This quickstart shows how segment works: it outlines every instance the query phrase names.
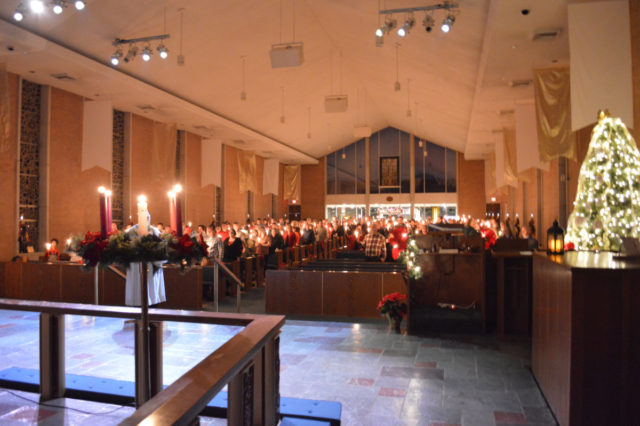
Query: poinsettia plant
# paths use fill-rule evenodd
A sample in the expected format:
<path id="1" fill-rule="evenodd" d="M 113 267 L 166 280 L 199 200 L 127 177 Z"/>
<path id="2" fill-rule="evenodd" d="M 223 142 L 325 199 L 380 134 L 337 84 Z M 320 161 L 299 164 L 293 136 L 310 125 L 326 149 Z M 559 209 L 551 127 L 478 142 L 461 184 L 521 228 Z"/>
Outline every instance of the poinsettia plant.
<path id="1" fill-rule="evenodd" d="M 186 267 L 201 261 L 207 254 L 207 246 L 199 243 L 197 239 L 188 235 L 179 238 L 174 234 L 165 234 L 158 236 L 151 234 L 139 237 L 136 230 L 111 234 L 103 239 L 100 232 L 94 233 L 88 232 L 84 237 L 80 236 L 73 237 L 67 248 L 67 252 L 73 252 L 82 257 L 84 261 L 84 268 L 89 269 L 96 266 L 105 269 L 112 265 L 117 265 L 126 269 L 134 262 L 165 262 L 180 265 L 183 273 Z"/>
<path id="2" fill-rule="evenodd" d="M 381 313 L 381 316 L 387 316 L 392 319 L 399 318 L 403 318 L 407 313 L 406 295 L 402 295 L 397 292 L 391 294 L 385 295 L 379 303 L 377 309 L 380 309 Z"/>

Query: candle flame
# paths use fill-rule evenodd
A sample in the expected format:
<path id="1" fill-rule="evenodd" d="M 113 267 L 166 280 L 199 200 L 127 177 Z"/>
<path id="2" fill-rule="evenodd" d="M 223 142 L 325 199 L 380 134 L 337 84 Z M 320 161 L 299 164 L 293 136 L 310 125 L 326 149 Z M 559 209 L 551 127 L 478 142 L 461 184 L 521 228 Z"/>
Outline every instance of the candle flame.
<path id="1" fill-rule="evenodd" d="M 147 201 L 146 196 L 142 195 L 141 194 L 138 198 L 138 202 L 141 203 L 146 203 Z"/>
<path id="2" fill-rule="evenodd" d="M 175 190 L 174 192 L 173 190 L 168 192 L 168 196 L 171 198 L 175 198 L 176 196 Z"/>
<path id="3" fill-rule="evenodd" d="M 108 190 L 105 192 L 106 197 L 107 196 L 111 196 L 112 194 L 112 192 Z"/>
<path id="4" fill-rule="evenodd" d="M 106 189 L 105 188 L 101 186 L 101 187 L 98 188 L 98 192 L 101 193 L 105 193 L 106 191 Z"/>
<path id="5" fill-rule="evenodd" d="M 173 190 L 177 193 L 178 193 L 182 191 L 182 189 L 181 185 L 177 184 L 175 184 Z"/>
<path id="6" fill-rule="evenodd" d="M 71 243 L 71 239 L 67 239 L 67 244 L 70 245 Z"/>
<path id="7" fill-rule="evenodd" d="M 47 250 L 49 250 L 51 248 L 51 244 L 49 243 L 44 244 L 46 245 Z"/>

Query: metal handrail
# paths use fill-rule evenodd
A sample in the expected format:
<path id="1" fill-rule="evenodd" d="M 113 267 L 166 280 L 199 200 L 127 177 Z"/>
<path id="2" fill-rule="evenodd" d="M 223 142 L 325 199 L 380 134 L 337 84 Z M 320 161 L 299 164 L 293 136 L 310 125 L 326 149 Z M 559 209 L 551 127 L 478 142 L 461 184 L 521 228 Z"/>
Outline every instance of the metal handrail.
<path id="1" fill-rule="evenodd" d="M 279 389 L 278 384 L 279 334 L 285 320 L 284 316 L 222 314 L 207 312 L 150 309 L 148 315 L 151 322 L 169 321 L 238 326 L 244 327 L 241 331 L 164 390 L 158 389 L 156 395 L 147 401 L 132 415 L 122 421 L 122 425 L 154 424 L 160 426 L 182 424 L 191 424 L 208 403 L 225 385 L 229 385 L 228 418 L 231 424 L 243 424 L 256 413 L 260 413 L 264 425 L 275 426 L 278 420 Z M 141 311 L 136 308 L 33 301 L 0 298 L 0 309 L 37 312 L 41 313 L 40 330 L 41 339 L 40 352 L 40 371 L 41 393 L 44 401 L 63 397 L 65 389 L 65 372 L 64 315 L 78 315 L 141 320 Z M 157 348 L 160 352 L 151 357 L 162 372 L 162 344 Z M 243 392 L 245 385 L 249 389 L 260 388 L 257 399 L 253 392 Z M 136 387 L 140 378 L 136 371 Z M 162 326 L 155 331 L 162 335 Z M 161 372 L 158 383 L 162 384 Z M 139 356 L 136 351 L 136 366 Z"/>
<path id="2" fill-rule="evenodd" d="M 219 298 L 218 294 L 219 286 L 219 272 L 218 268 L 222 266 L 222 269 L 235 283 L 238 287 L 241 287 L 236 290 L 237 295 L 237 313 L 240 313 L 241 299 L 241 293 L 240 288 L 244 290 L 245 286 L 244 285 L 235 274 L 226 267 L 227 266 L 217 258 L 213 257 L 214 258 L 209 259 L 214 261 L 214 286 L 213 290 L 214 296 L 214 301 L 215 311 L 218 312 L 219 310 Z"/>

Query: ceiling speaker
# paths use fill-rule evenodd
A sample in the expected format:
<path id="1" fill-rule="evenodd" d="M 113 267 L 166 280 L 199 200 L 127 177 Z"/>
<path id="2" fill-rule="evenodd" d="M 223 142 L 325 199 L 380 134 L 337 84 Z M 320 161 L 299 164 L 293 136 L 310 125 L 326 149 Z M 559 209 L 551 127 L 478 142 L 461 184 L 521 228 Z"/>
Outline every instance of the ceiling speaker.
<path id="1" fill-rule="evenodd" d="M 348 107 L 348 95 L 333 95 L 325 97 L 325 113 L 335 113 L 346 112 Z"/>
<path id="2" fill-rule="evenodd" d="M 272 68 L 282 68 L 299 66 L 304 63 L 303 48 L 303 43 L 294 43 L 276 44 L 272 45 L 272 50 L 270 51 L 270 55 Z"/>

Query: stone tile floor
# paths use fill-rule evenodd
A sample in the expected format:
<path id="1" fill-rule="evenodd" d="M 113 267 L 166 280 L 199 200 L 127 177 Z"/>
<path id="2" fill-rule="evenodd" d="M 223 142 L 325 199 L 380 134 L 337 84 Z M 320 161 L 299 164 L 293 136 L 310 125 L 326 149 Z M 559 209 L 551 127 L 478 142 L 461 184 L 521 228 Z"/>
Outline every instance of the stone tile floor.
<path id="1" fill-rule="evenodd" d="M 489 336 L 458 336 L 421 337 L 398 334 L 380 325 L 297 321 L 287 321 L 281 336 L 281 396 L 337 401 L 343 403 L 342 424 L 346 426 L 357 425 L 498 426 L 524 424 L 529 425 L 556 425 L 530 371 L 530 344 L 526 342 L 504 342 Z M 121 320 L 73 316 L 66 319 L 66 371 L 70 373 L 133 381 L 133 326 Z M 0 389 L 0 425 L 65 425 L 88 424 L 95 426 L 116 424 L 134 411 L 130 408 L 63 399 L 49 402 L 45 407 L 22 399 L 37 400 L 37 395 Z M 216 326 L 166 322 L 164 334 L 164 384 L 170 384 L 239 331 L 239 327 Z M 38 369 L 38 314 L 0 311 L 0 370 L 11 366 Z M 203 419 L 203 425 L 224 425 L 225 420 Z"/>

